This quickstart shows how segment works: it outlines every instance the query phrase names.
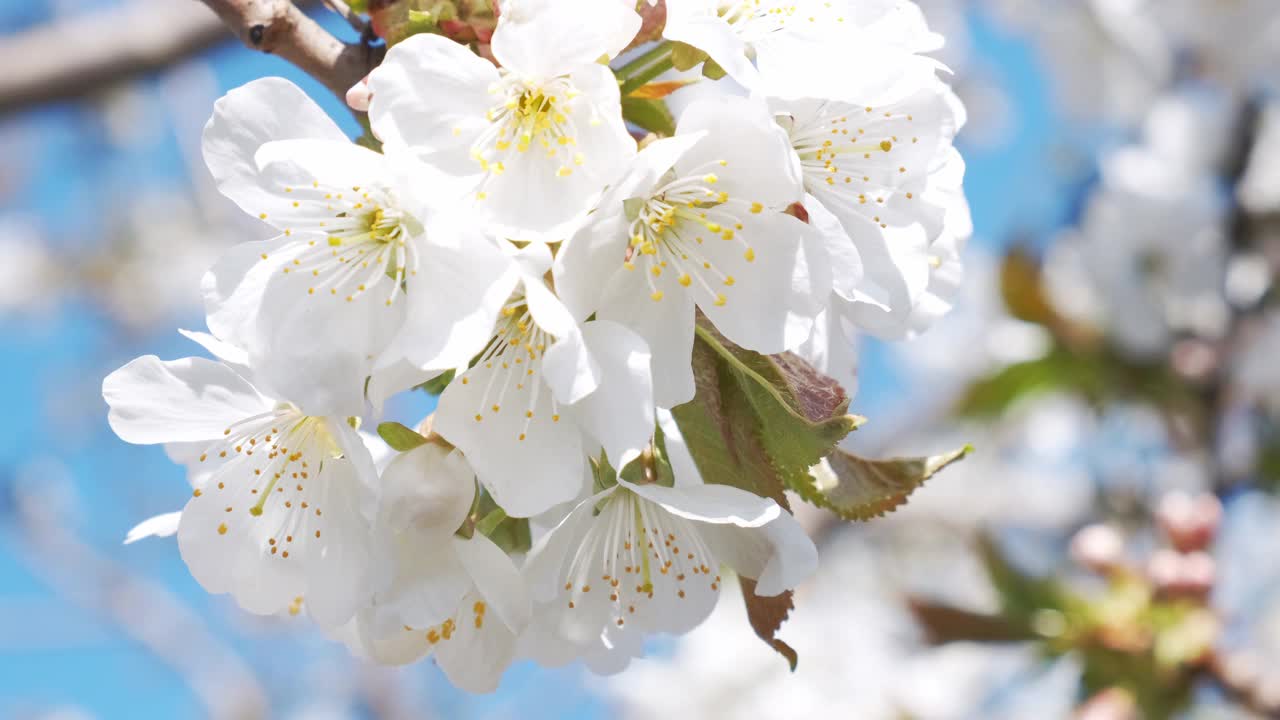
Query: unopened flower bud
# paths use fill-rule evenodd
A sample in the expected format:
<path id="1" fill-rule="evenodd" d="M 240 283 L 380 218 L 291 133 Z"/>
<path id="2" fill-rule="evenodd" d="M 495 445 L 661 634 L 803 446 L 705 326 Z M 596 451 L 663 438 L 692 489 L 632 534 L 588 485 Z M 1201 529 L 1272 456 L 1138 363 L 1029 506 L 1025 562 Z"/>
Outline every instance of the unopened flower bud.
<path id="1" fill-rule="evenodd" d="M 368 82 L 368 77 L 366 76 L 356 83 L 346 92 L 345 99 L 346 103 L 354 110 L 361 112 L 367 112 L 369 108 L 372 95 Z"/>
<path id="2" fill-rule="evenodd" d="M 1124 540 L 1118 530 L 1111 526 L 1103 524 L 1094 524 L 1081 529 L 1071 540 L 1070 553 L 1073 560 L 1084 568 L 1097 573 L 1106 574 L 1114 571 L 1122 565 L 1124 557 Z"/>
<path id="3" fill-rule="evenodd" d="M 1153 554 L 1148 563 L 1147 572 L 1151 581 L 1161 593 L 1196 598 L 1203 598 L 1212 590 L 1216 577 L 1216 564 L 1212 557 L 1201 551 L 1184 554 L 1168 549 L 1162 549 Z"/>
<path id="4" fill-rule="evenodd" d="M 1206 549 L 1213 540 L 1221 521 L 1222 507 L 1219 500 L 1211 494 L 1203 494 L 1192 496 L 1183 492 L 1172 492 L 1163 497 L 1156 512 L 1156 520 L 1169 539 L 1170 543 L 1182 553 Z"/>

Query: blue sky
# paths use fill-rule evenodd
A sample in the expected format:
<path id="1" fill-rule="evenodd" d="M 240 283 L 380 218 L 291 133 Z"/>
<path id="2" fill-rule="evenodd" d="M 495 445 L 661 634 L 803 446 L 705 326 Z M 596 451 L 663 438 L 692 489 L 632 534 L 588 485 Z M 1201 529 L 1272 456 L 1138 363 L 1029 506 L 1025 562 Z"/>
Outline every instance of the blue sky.
<path id="1" fill-rule="evenodd" d="M 50 494 L 41 502 L 66 503 L 66 526 L 97 552 L 137 576 L 157 582 L 197 613 L 215 634 L 243 653 L 255 676 L 269 687 L 280 710 L 299 709 L 323 686 L 307 668 L 344 652 L 312 630 L 258 633 L 224 598 L 209 598 L 186 573 L 173 544 L 162 540 L 121 547 L 123 533 L 144 516 L 179 508 L 189 493 L 180 470 L 169 463 L 160 449 L 127 445 L 111 435 L 98 391 L 101 376 L 134 356 L 149 353 L 174 358 L 197 351 L 169 329 L 154 333 L 127 333 L 82 294 L 63 298 L 50 313 L 27 317 L 0 317 L 0 394 L 6 410 L 0 418 L 0 717 L 60 706 L 80 707 L 95 716 L 141 720 L 199 716 L 199 704 L 173 673 L 89 608 L 79 607 L 32 569 L 30 548 L 15 529 L 10 487 L 33 482 Z M 104 218 L 110 217 L 123 192 L 188 183 L 177 136 L 146 144 L 144 153 L 122 153 L 108 146 L 98 115 L 72 102 L 0 119 L 0 148 L 11 157 L 1 176 L 0 214 L 34 215 L 50 242 L 72 251 L 101 242 Z M 1023 43 L 976 19 L 972 28 L 977 59 L 990 70 L 1014 106 L 1007 134 L 997 146 L 969 149 L 967 187 L 977 227 L 975 244 L 991 248 L 1015 231 L 1039 238 L 1065 219 L 1071 194 L 1047 168 L 1068 132 L 1056 115 L 1035 59 Z M 413 668 L 426 702 L 444 717 L 605 717 L 607 709 L 586 690 L 577 669 L 549 672 L 526 666 L 515 667 L 496 696 L 475 699 L 453 693 L 433 667 Z M 249 52 L 231 40 L 206 56 L 223 91 L 262 75 L 281 74 L 298 82 L 354 133 L 354 124 L 335 98 L 279 59 Z M 872 345 L 864 364 L 863 385 L 854 409 L 875 418 L 876 409 L 892 402 L 900 386 L 881 349 Z M 47 19 L 40 3 L 0 0 L 0 33 L 12 33 Z M 402 420 L 413 421 L 429 410 L 429 400 L 419 395 L 392 410 Z M 186 327 L 200 327 L 201 317 L 182 318 Z M 87 8 L 111 3 L 85 1 Z M 346 31 L 330 16 L 328 25 Z"/>

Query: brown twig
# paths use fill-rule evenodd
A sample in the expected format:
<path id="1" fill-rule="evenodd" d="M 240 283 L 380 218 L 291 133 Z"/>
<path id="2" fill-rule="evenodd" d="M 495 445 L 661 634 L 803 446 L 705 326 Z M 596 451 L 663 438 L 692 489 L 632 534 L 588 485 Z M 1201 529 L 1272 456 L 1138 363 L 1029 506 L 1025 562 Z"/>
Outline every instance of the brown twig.
<path id="1" fill-rule="evenodd" d="M 381 61 L 383 51 L 361 43 L 343 43 L 306 15 L 290 0 L 201 0 L 210 7 L 247 47 L 280 56 L 322 83 L 340 98 Z"/>
<path id="2" fill-rule="evenodd" d="M 318 80 L 340 97 L 380 62 L 383 50 L 360 43 L 342 43 L 297 8 L 315 2 L 312 0 L 202 0 L 203 4 L 189 1 L 156 2 L 135 0 L 119 7 L 83 14 L 0 39 L 0 66 L 10 70 L 0 74 L 0 115 L 51 102 L 81 97 L 151 72 L 159 71 L 222 42 L 228 26 L 248 47 L 281 56 Z M 340 0 L 324 0 L 363 34 L 365 22 Z"/>
<path id="3" fill-rule="evenodd" d="M 370 30 L 367 22 L 360 14 L 353 11 L 347 3 L 342 0 L 323 0 L 325 6 L 339 15 L 362 37 Z"/>
<path id="4" fill-rule="evenodd" d="M 0 66 L 7 69 L 0 76 L 0 115 L 36 105 L 83 96 L 109 85 L 163 68 L 214 45 L 225 36 L 217 17 L 195 3 L 181 2 L 133 2 L 117 8 L 82 14 L 10 36 L 0 41 Z"/>

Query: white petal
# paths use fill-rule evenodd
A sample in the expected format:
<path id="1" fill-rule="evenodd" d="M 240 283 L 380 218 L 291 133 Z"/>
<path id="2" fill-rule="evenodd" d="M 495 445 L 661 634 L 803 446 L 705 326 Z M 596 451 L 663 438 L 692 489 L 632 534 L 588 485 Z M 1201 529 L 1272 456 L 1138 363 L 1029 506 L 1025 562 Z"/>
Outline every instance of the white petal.
<path id="1" fill-rule="evenodd" d="M 644 339 L 652 355 L 652 376 L 656 406 L 669 408 L 691 400 L 696 390 L 691 365 L 694 336 L 695 306 L 691 293 L 680 291 L 664 292 L 662 299 L 656 302 L 651 299 L 644 271 L 620 269 L 605 283 L 606 287 L 597 318 L 616 322 L 634 331 Z M 673 273 L 668 273 L 664 279 L 671 283 Z"/>
<path id="2" fill-rule="evenodd" d="M 227 364 L 234 366 L 243 373 L 247 370 L 248 356 L 244 350 L 229 343 L 225 342 L 210 334 L 204 332 L 179 329 L 180 334 L 198 344 L 209 352 L 217 359 Z"/>
<path id="3" fill-rule="evenodd" d="M 637 486 L 623 480 L 619 482 L 637 494 L 659 505 L 676 516 L 700 522 L 715 524 L 732 524 L 741 527 L 759 527 L 773 520 L 784 512 L 774 501 L 731 486 L 715 484 L 691 485 L 669 488 L 656 485 Z"/>
<path id="4" fill-rule="evenodd" d="M 205 161 L 220 190 L 248 213 L 257 216 L 261 213 L 273 214 L 291 208 L 290 201 L 262 177 L 254 157 L 258 150 L 267 142 L 304 138 L 350 144 L 349 140 L 333 121 L 297 86 L 282 78 L 262 78 L 230 91 L 216 103 L 213 115 L 205 127 L 203 135 L 203 153 Z"/>
<path id="5" fill-rule="evenodd" d="M 453 542 L 456 553 L 475 583 L 477 593 L 496 617 L 513 633 L 520 634 L 529 623 L 531 611 L 529 594 L 519 570 L 511 559 L 499 547 L 486 537 L 478 533 L 470 539 L 453 538 Z"/>
<path id="6" fill-rule="evenodd" d="M 811 334 L 813 320 L 830 290 L 830 276 L 809 276 L 801 238 L 809 231 L 803 222 L 783 213 L 765 211 L 759 214 L 740 214 L 740 228 L 732 242 L 712 236 L 699 248 L 713 267 L 702 275 L 707 282 L 694 282 L 690 288 L 699 307 L 728 339 L 745 348 L 765 354 L 779 353 L 797 346 Z M 749 246 L 753 259 L 748 260 L 743 248 Z"/>
<path id="7" fill-rule="evenodd" d="M 128 532 L 123 544 L 127 545 L 149 537 L 170 537 L 177 532 L 181 515 L 180 511 L 154 516 L 138 524 Z"/>
<path id="8" fill-rule="evenodd" d="M 523 364 L 500 368 L 501 360 L 494 359 L 492 368 L 479 364 L 453 381 L 441 396 L 435 418 L 435 431 L 463 451 L 478 477 L 508 514 L 514 517 L 530 517 L 575 497 L 579 489 L 585 460 L 580 429 L 566 417 L 562 419 L 551 392 L 536 373 L 532 376 L 526 375 Z"/>
<path id="9" fill-rule="evenodd" d="M 748 203 L 755 202 L 780 210 L 803 198 L 800 167 L 786 132 L 778 125 L 768 107 L 762 100 L 727 96 L 693 102 L 682 115 L 677 128 L 678 134 L 707 132 L 706 138 L 684 154 L 675 165 L 680 176 L 697 176 L 710 172 L 717 176 L 716 189 Z"/>
<path id="10" fill-rule="evenodd" d="M 702 477 L 684 439 L 681 431 L 670 410 L 659 408 L 656 412 L 657 422 L 663 432 L 667 459 L 672 468 L 675 486 L 680 487 L 688 485 L 701 485 L 703 481 Z"/>
<path id="11" fill-rule="evenodd" d="M 405 302 L 386 304 L 394 281 L 382 274 L 368 281 L 377 283 L 369 291 L 343 295 L 315 290 L 320 280 L 307 271 L 292 271 L 317 236 L 300 235 L 233 247 L 206 275 L 203 283 L 209 324 L 216 334 L 246 349 L 257 380 L 274 393 L 300 406 L 305 412 L 316 415 L 363 415 L 365 378 L 371 373 L 374 359 L 384 351 L 404 321 Z"/>
<path id="12" fill-rule="evenodd" d="M 606 66 L 590 65 L 579 68 L 566 80 L 576 94 L 558 101 L 553 112 L 564 120 L 550 124 L 547 130 L 530 134 L 528 146 L 515 143 L 500 150 L 496 140 L 488 147 L 479 148 L 485 157 L 487 172 L 479 188 L 483 199 L 477 204 L 504 236 L 524 240 L 560 241 L 574 231 L 582 216 L 594 205 L 602 189 L 617 177 L 635 153 L 636 145 L 622 120 L 619 89 L 615 78 Z M 568 95 L 571 88 L 563 88 L 563 94 Z"/>
<path id="13" fill-rule="evenodd" d="M 541 272 L 535 276 L 526 274 L 523 280 L 526 301 L 532 318 L 539 328 L 558 338 L 565 337 L 577 329 L 576 320 L 566 307 L 546 284 Z"/>
<path id="14" fill-rule="evenodd" d="M 705 52 L 728 73 L 730 77 L 748 89 L 759 83 L 759 74 L 746 56 L 747 46 L 741 37 L 725 22 L 717 17 L 715 4 L 688 0 L 677 0 L 668 4 L 668 16 L 663 35 L 666 39 L 688 44 Z"/>
<path id="15" fill-rule="evenodd" d="M 391 48 L 382 63 L 369 75 L 369 85 L 373 95 L 368 113 L 375 134 L 385 143 L 396 146 L 408 146 L 424 152 L 454 151 L 467 148 L 485 124 L 485 114 L 491 103 L 487 88 L 498 79 L 498 71 L 491 63 L 478 57 L 464 46 L 440 36 L 424 33 L 409 38 Z"/>
<path id="16" fill-rule="evenodd" d="M 154 356 L 144 356 L 133 361 L 108 376 L 103 382 L 103 395 L 110 408 L 107 420 L 118 436 L 129 442 L 143 444 L 207 440 L 221 437 L 225 429 L 237 421 L 269 410 L 272 404 L 231 368 L 223 364 L 199 358 L 188 358 L 165 363 Z"/>
<path id="17" fill-rule="evenodd" d="M 369 636 L 386 639 L 400 635 L 404 627 L 425 628 L 438 624 L 455 615 L 463 598 L 473 587 L 471 576 L 455 550 L 452 535 L 411 529 L 400 533 L 391 541 L 395 560 L 395 568 L 390 586 L 375 595 L 371 613 L 364 613 L 365 632 Z"/>
<path id="18" fill-rule="evenodd" d="M 558 401 L 565 404 L 577 403 L 586 396 L 596 391 L 602 380 L 602 369 L 597 359 L 589 352 L 581 331 L 575 327 L 547 350 L 543 359 L 542 374 Z"/>
<path id="19" fill-rule="evenodd" d="M 818 564 L 818 554 L 816 548 L 803 529 L 790 513 L 782 512 L 777 518 L 762 527 L 750 528 L 724 524 L 704 527 L 702 533 L 708 544 L 720 558 L 740 575 L 757 580 L 756 593 L 762 596 L 773 596 L 795 587 L 814 573 Z"/>
<path id="20" fill-rule="evenodd" d="M 640 336 L 617 323 L 598 320 L 584 324 L 582 334 L 591 356 L 600 366 L 599 386 L 592 393 L 573 405 L 572 411 L 581 427 L 603 447 L 613 465 L 619 469 L 636 457 L 647 444 L 653 432 L 654 420 L 653 386 L 650 367 L 651 356 L 647 346 Z"/>
<path id="21" fill-rule="evenodd" d="M 502 66 L 527 77 L 540 79 L 565 74 L 580 66 L 594 63 L 602 57 L 612 58 L 632 40 L 640 29 L 641 19 L 635 11 L 620 2 L 593 0 L 509 0 L 503 4 L 500 21 L 492 39 L 492 51 Z"/>
<path id="22" fill-rule="evenodd" d="M 485 693 L 496 690 L 502 675 L 515 656 L 517 635 L 505 624 L 476 611 L 482 601 L 474 591 L 463 598 L 450 639 L 441 641 L 436 647 L 436 660 L 453 685 L 468 692 Z"/>
<path id="23" fill-rule="evenodd" d="M 398 352 L 419 368 L 442 370 L 464 366 L 489 340 L 503 304 L 508 300 L 519 279 L 511 259 L 482 237 L 468 231 L 461 236 L 466 242 L 450 247 L 427 243 L 422 247 L 418 271 L 407 278 L 407 299 L 409 311 L 400 335 L 394 343 Z M 445 231 L 441 226 L 427 229 L 431 238 Z"/>
<path id="24" fill-rule="evenodd" d="M 316 504 L 329 509 L 329 520 L 323 530 L 324 545 L 305 555 L 308 561 L 305 600 L 309 615 L 322 627 L 336 627 L 350 620 L 375 591 L 368 579 L 371 573 L 370 529 L 359 509 L 364 502 L 361 479 L 357 475 L 354 463 L 334 460 L 332 469 L 325 468 L 328 476 L 322 483 Z"/>
<path id="25" fill-rule="evenodd" d="M 575 320 L 582 321 L 600 309 L 602 294 L 607 286 L 608 278 L 617 270 L 625 252 L 629 222 L 621 212 L 611 214 L 597 215 L 595 220 L 581 229 L 561 245 L 557 253 L 553 272 L 557 294 Z"/>

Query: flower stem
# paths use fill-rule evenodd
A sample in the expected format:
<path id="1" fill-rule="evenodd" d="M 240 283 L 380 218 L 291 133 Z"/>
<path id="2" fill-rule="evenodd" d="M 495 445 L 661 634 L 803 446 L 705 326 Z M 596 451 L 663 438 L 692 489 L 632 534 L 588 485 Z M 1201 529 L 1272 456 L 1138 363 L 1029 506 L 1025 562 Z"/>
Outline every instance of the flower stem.
<path id="1" fill-rule="evenodd" d="M 616 75 L 620 85 L 620 93 L 624 97 L 673 67 L 673 63 L 671 53 L 673 45 L 670 41 L 663 41 L 647 52 L 636 58 L 617 70 Z"/>

